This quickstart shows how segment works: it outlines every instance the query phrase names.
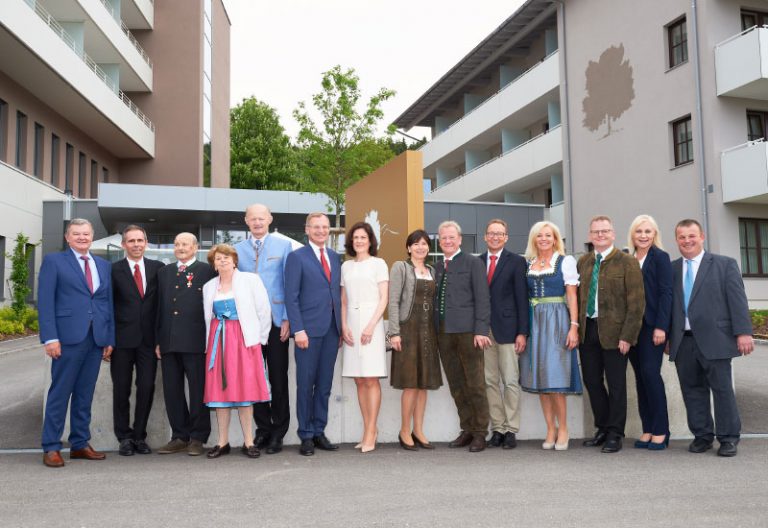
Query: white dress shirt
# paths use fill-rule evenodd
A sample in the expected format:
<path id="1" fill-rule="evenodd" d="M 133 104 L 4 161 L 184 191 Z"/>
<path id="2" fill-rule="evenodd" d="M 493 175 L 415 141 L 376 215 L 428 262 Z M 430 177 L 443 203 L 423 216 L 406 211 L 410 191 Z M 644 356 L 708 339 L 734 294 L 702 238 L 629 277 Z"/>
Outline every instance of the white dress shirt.
<path id="1" fill-rule="evenodd" d="M 127 262 L 129 266 L 132 277 L 135 273 L 135 266 L 138 264 L 142 279 L 142 292 L 146 293 L 147 286 L 146 273 L 145 268 L 144 259 L 142 258 L 137 261 L 131 260 L 130 258 L 126 258 Z"/>
<path id="2" fill-rule="evenodd" d="M 602 255 L 602 259 L 600 264 L 601 266 L 609 254 L 614 250 L 614 246 L 611 245 L 609 248 L 602 252 L 595 251 L 595 255 L 600 254 Z M 594 319 L 598 319 L 598 311 L 599 302 L 598 304 L 599 290 L 599 278 L 598 280 L 598 288 L 595 292 L 595 309 L 593 317 Z"/>
<path id="3" fill-rule="evenodd" d="M 702 260 L 705 252 L 703 250 L 701 253 L 692 259 L 693 284 L 695 284 L 696 277 Z M 682 281 L 683 293 L 685 289 L 685 277 L 687 272 L 687 268 L 689 264 L 687 259 L 683 257 L 683 261 L 682 276 Z M 691 330 L 689 319 L 686 314 L 685 323 L 685 330 Z"/>
<path id="4" fill-rule="evenodd" d="M 90 270 L 92 279 L 93 287 L 93 292 L 97 291 L 100 285 L 100 279 L 98 271 L 93 255 L 89 252 L 85 255 L 82 255 L 74 250 L 70 248 L 76 258 L 82 272 L 85 274 L 85 261 L 80 258 L 87 255 L 88 259 L 88 263 Z"/>

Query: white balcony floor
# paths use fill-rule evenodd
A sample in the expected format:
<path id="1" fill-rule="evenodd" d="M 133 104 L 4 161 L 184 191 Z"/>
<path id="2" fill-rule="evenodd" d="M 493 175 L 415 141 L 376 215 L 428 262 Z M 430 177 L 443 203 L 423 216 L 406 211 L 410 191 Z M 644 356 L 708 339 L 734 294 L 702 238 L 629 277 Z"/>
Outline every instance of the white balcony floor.
<path id="1" fill-rule="evenodd" d="M 717 92 L 718 96 L 725 96 L 764 100 L 768 100 L 768 25 L 749 29 L 717 45 L 715 49 Z"/>
<path id="2" fill-rule="evenodd" d="M 761 140 L 753 142 L 749 142 L 721 152 L 721 172 L 723 196 L 724 203 L 745 203 L 768 204 L 768 142 Z"/>

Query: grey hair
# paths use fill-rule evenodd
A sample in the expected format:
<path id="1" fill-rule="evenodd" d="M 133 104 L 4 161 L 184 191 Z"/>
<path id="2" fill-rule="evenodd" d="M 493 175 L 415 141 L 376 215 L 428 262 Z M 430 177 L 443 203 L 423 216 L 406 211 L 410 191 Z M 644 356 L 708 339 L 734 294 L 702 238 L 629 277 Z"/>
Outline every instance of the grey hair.
<path id="1" fill-rule="evenodd" d="M 439 235 L 440 231 L 445 228 L 452 227 L 456 229 L 457 233 L 461 236 L 462 234 L 462 230 L 459 224 L 456 222 L 452 220 L 447 220 L 440 223 L 437 230 Z"/>
<path id="2" fill-rule="evenodd" d="M 182 232 L 177 234 L 174 240 L 178 239 L 181 236 L 187 236 L 192 238 L 195 245 L 199 245 L 197 237 L 192 233 L 188 232 Z"/>
<path id="3" fill-rule="evenodd" d="M 92 224 L 89 220 L 82 218 L 72 218 L 68 223 L 65 232 L 69 233 L 71 226 L 77 226 L 86 225 L 90 226 L 92 232 L 95 232 Z"/>

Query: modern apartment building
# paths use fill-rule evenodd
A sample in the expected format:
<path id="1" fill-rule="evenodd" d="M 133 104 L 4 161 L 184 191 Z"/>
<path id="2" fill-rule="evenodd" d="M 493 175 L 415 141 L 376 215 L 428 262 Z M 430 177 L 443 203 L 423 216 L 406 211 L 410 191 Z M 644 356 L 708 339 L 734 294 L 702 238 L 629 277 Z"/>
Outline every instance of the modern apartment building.
<path id="1" fill-rule="evenodd" d="M 461 200 L 536 203 L 548 206 L 548 216 L 564 230 L 569 251 L 585 252 L 589 219 L 597 213 L 613 216 L 617 230 L 617 245 L 624 246 L 628 225 L 637 214 L 649 213 L 658 219 L 667 248 L 676 256 L 673 227 L 681 217 L 697 218 L 705 225 L 709 249 L 738 259 L 752 306 L 768 306 L 768 148 L 765 137 L 768 126 L 768 0 L 656 0 L 642 3 L 607 0 L 528 0 L 394 121 L 398 127 L 430 126 L 433 139 L 423 147 L 425 176 L 434 186 L 427 200 Z"/>
<path id="2" fill-rule="evenodd" d="M 57 0 L 4 0 L 0 9 L 0 177 L 0 251 L 10 249 L 12 239 L 21 231 L 34 243 L 41 240 L 43 201 L 97 198 L 101 182 L 158 185 L 229 187 L 229 43 L 230 21 L 221 0 Z M 6 296 L 7 261 L 0 253 L 0 300 Z M 39 248 L 32 266 L 40 260 Z"/>

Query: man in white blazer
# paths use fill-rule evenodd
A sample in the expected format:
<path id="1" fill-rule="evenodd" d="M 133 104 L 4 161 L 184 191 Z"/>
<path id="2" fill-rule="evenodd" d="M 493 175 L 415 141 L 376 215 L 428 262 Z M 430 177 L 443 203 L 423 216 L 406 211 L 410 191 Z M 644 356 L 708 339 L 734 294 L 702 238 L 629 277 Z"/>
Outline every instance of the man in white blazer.
<path id="1" fill-rule="evenodd" d="M 246 209 L 245 222 L 249 229 L 251 237 L 234 245 L 238 255 L 238 271 L 257 273 L 266 288 L 272 313 L 272 325 L 267 344 L 262 350 L 268 371 L 272 394 L 272 402 L 254 404 L 254 418 L 257 427 L 255 443 L 259 449 L 266 448 L 267 455 L 281 452 L 283 439 L 289 428 L 290 415 L 288 386 L 289 342 L 290 329 L 284 302 L 284 269 L 287 257 L 292 250 L 290 241 L 268 234 L 273 219 L 269 208 L 262 204 L 253 204 Z"/>

